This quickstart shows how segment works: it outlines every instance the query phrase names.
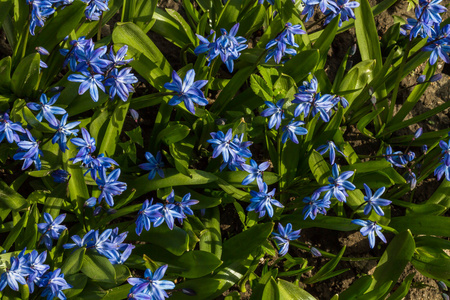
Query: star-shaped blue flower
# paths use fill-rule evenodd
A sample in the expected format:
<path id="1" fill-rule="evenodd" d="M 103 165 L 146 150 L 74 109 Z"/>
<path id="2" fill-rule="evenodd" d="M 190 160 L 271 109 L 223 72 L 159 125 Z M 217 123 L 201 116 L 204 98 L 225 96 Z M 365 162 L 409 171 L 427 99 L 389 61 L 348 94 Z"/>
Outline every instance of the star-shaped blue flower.
<path id="1" fill-rule="evenodd" d="M 393 202 L 392 201 L 380 198 L 380 196 L 384 193 L 385 189 L 385 187 L 383 187 L 379 188 L 372 196 L 372 192 L 370 188 L 364 183 L 364 187 L 366 194 L 367 195 L 363 198 L 367 203 L 365 207 L 364 208 L 364 214 L 366 215 L 370 214 L 372 207 L 376 213 L 381 216 L 384 216 L 384 213 L 380 206 L 385 206 L 389 205 Z"/>
<path id="2" fill-rule="evenodd" d="M 254 211 L 259 214 L 259 218 L 265 217 L 266 211 L 269 217 L 273 217 L 274 211 L 272 205 L 279 207 L 284 207 L 281 203 L 274 198 L 275 193 L 276 189 L 274 189 L 270 192 L 268 192 L 268 187 L 266 183 L 263 183 L 262 187 L 260 187 L 260 192 L 252 191 L 250 193 L 252 197 L 251 200 L 251 204 L 247 207 L 247 211 Z"/>
<path id="3" fill-rule="evenodd" d="M 268 127 L 270 129 L 274 127 L 278 130 L 279 126 L 280 126 L 281 122 L 285 117 L 283 106 L 285 102 L 285 99 L 281 99 L 275 104 L 273 104 L 273 103 L 269 101 L 265 101 L 265 104 L 270 108 L 268 108 L 261 112 L 261 116 L 265 117 L 269 117 L 270 116 Z"/>
<path id="4" fill-rule="evenodd" d="M 361 234 L 364 236 L 368 236 L 370 247 L 370 248 L 374 248 L 375 244 L 375 234 L 385 243 L 387 242 L 385 237 L 384 236 L 381 232 L 382 227 L 376 224 L 378 223 L 368 220 L 363 220 L 357 219 L 350 221 L 354 224 L 361 226 L 363 226 L 360 230 Z"/>
<path id="5" fill-rule="evenodd" d="M 297 239 L 300 237 L 300 233 L 301 229 L 294 231 L 292 229 L 292 225 L 293 224 L 289 223 L 284 228 L 281 223 L 278 223 L 278 233 L 272 231 L 272 235 L 274 235 L 275 242 L 276 242 L 279 248 L 279 254 L 280 256 L 284 256 L 288 251 L 289 247 L 289 242 Z"/>

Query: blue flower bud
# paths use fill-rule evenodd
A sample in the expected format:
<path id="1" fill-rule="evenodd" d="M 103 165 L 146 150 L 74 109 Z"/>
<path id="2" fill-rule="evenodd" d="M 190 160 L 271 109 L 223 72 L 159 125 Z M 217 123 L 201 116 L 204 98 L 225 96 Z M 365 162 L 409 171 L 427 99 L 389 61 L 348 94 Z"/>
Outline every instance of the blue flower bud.
<path id="1" fill-rule="evenodd" d="M 443 291 L 447 291 L 448 290 L 447 285 L 442 281 L 440 281 L 436 284 L 438 284 L 439 288 L 443 290 Z"/>
<path id="2" fill-rule="evenodd" d="M 438 74 L 436 74 L 432 76 L 429 80 L 429 82 L 434 82 L 438 81 L 442 78 L 442 74 L 440 73 Z"/>
<path id="3" fill-rule="evenodd" d="M 420 84 L 424 82 L 425 82 L 426 76 L 427 75 L 422 75 L 417 78 L 417 83 Z"/>
<path id="4" fill-rule="evenodd" d="M 320 251 L 314 247 L 311 247 L 310 250 L 311 254 L 315 257 L 321 257 L 322 255 Z"/>
<path id="5" fill-rule="evenodd" d="M 422 151 L 425 155 L 426 154 L 428 149 L 427 145 L 423 145 L 422 147 Z"/>
<path id="6" fill-rule="evenodd" d="M 419 130 L 418 128 L 414 134 L 414 138 L 412 139 L 416 139 L 418 138 L 422 135 L 423 131 L 422 127 L 419 128 Z"/>
<path id="7" fill-rule="evenodd" d="M 84 204 L 85 207 L 94 207 L 97 202 L 97 198 L 96 197 L 92 197 L 87 200 L 86 201 Z"/>

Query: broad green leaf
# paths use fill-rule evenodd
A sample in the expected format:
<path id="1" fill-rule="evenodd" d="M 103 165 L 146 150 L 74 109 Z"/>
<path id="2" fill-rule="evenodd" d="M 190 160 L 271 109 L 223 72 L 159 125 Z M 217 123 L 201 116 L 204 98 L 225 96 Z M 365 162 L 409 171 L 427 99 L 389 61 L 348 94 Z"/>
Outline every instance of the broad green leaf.
<path id="1" fill-rule="evenodd" d="M 450 232 L 448 229 L 450 225 L 450 220 L 448 217 L 428 215 L 415 215 L 396 217 L 391 219 L 390 227 L 395 228 L 398 232 L 403 231 L 409 229 L 414 234 L 422 234 L 442 236 L 450 237 Z"/>
<path id="2" fill-rule="evenodd" d="M 272 90 L 263 78 L 255 74 L 252 74 L 250 78 L 250 86 L 254 93 L 260 97 L 265 101 L 273 102 L 273 92 Z"/>
<path id="3" fill-rule="evenodd" d="M 101 141 L 101 145 L 98 153 L 104 153 L 105 155 L 110 157 L 114 155 L 119 138 L 120 134 L 122 131 L 123 126 L 130 102 L 125 102 L 119 101 L 113 113 L 103 138 Z"/>
<path id="4" fill-rule="evenodd" d="M 298 83 L 305 79 L 309 73 L 313 73 L 317 64 L 319 60 L 320 56 L 319 50 L 307 50 L 303 51 L 296 55 L 285 64 L 279 71 L 288 75 L 293 78 L 296 83 Z"/>
<path id="5" fill-rule="evenodd" d="M 74 274 L 80 271 L 82 267 L 86 250 L 85 248 L 79 248 L 72 252 L 70 254 L 65 260 L 63 265 L 61 268 L 61 272 L 66 275 Z"/>
<path id="6" fill-rule="evenodd" d="M 11 88 L 11 58 L 9 55 L 8 57 L 4 57 L 0 62 L 0 88 L 1 90 L 5 90 L 5 92 L 9 92 Z M 1 7 L 6 3 L 12 3 L 9 1 L 2 0 L 1 2 L 0 0 L 0 17 L 1 19 L 1 14 L 4 12 Z"/>
<path id="7" fill-rule="evenodd" d="M 355 299 L 359 296 L 364 294 L 369 288 L 370 287 L 373 280 L 373 277 L 370 275 L 364 275 L 351 284 L 349 288 L 348 288 L 339 295 L 339 299 L 342 300 L 348 300 Z"/>
<path id="8" fill-rule="evenodd" d="M 278 286 L 274 279 L 271 277 L 269 281 L 266 284 L 263 291 L 262 298 L 260 299 L 265 300 L 273 300 L 280 299 L 280 291 Z"/>
<path id="9" fill-rule="evenodd" d="M 374 280 L 371 285 L 370 290 L 376 291 L 378 290 L 382 290 L 385 285 L 388 285 L 387 291 L 383 293 L 384 297 L 393 287 L 409 262 L 410 262 L 415 250 L 415 243 L 413 238 L 411 232 L 408 230 L 400 233 L 391 241 L 382 256 L 373 275 Z"/>
<path id="10" fill-rule="evenodd" d="M 241 7 L 242 1 L 238 0 L 231 0 L 227 1 L 219 16 L 217 20 L 217 24 L 216 29 L 218 31 L 222 28 L 224 28 L 228 32 L 230 31 L 232 26 L 236 23 Z"/>
<path id="11" fill-rule="evenodd" d="M 196 37 L 194 34 L 193 30 L 191 28 L 184 18 L 175 10 L 166 8 L 166 12 L 175 20 L 181 25 L 182 29 L 181 31 L 185 33 L 188 37 L 191 43 L 194 44 L 195 44 L 197 38 Z"/>
<path id="12" fill-rule="evenodd" d="M 146 254 L 151 260 L 164 263 L 169 265 L 168 272 L 173 273 L 186 278 L 198 278 L 209 274 L 215 270 L 222 263 L 218 257 L 210 252 L 196 250 L 184 252 L 181 256 L 177 256 L 162 248 L 151 244 L 146 245 L 138 245 L 133 251 L 134 254 Z"/>
<path id="13" fill-rule="evenodd" d="M 310 169 L 314 176 L 317 182 L 321 185 L 327 184 L 327 179 L 330 174 L 330 169 L 328 164 L 323 158 L 317 151 L 313 150 L 310 155 L 308 161 Z"/>
<path id="14" fill-rule="evenodd" d="M 377 109 L 363 117 L 358 121 L 357 126 L 358 130 L 365 135 L 371 137 L 373 136 L 373 133 L 366 129 L 367 125 L 371 122 L 384 111 L 384 107 L 379 108 L 381 109 Z"/>
<path id="15" fill-rule="evenodd" d="M 48 124 L 43 122 L 39 122 L 34 115 L 29 109 L 26 105 L 23 108 L 23 116 L 28 125 L 32 126 L 32 127 L 41 132 L 48 133 L 54 133 L 56 129 L 51 128 Z"/>
<path id="16" fill-rule="evenodd" d="M 328 24 L 312 47 L 315 49 L 318 49 L 320 52 L 320 56 L 327 55 L 329 49 L 336 35 L 336 34 L 338 27 L 340 18 L 336 17 Z"/>
<path id="17" fill-rule="evenodd" d="M 151 0 L 147 1 L 137 1 L 136 6 L 134 18 L 134 22 L 137 26 L 141 28 L 143 32 L 147 33 L 149 29 L 150 30 L 153 19 L 153 14 L 157 6 L 158 2 L 157 0 Z"/>
<path id="18" fill-rule="evenodd" d="M 201 235 L 199 245 L 200 250 L 206 251 L 214 254 L 220 259 L 222 255 L 222 239 L 220 225 L 220 213 L 218 207 L 214 207 L 206 210 L 205 215 L 202 219 L 203 224 L 205 225 L 206 229 Z"/>
<path id="19" fill-rule="evenodd" d="M 176 169 L 181 173 L 187 176 L 190 176 L 189 169 L 188 169 L 191 156 L 194 146 L 192 143 L 189 143 L 180 141 L 180 142 L 173 143 L 169 145 L 170 153 L 173 157 Z"/>
<path id="20" fill-rule="evenodd" d="M 238 31 L 238 35 L 250 36 L 251 34 L 260 28 L 264 21 L 266 13 L 265 7 L 262 5 L 257 5 L 249 10 L 248 12 L 245 12 L 244 16 L 240 22 L 239 30 Z"/>
<path id="21" fill-rule="evenodd" d="M 223 243 L 222 259 L 225 267 L 237 261 L 245 259 L 248 255 L 258 248 L 265 241 L 272 231 L 273 227 L 273 223 L 269 223 L 259 224 L 254 226 L 247 230 L 234 236 Z M 241 247 L 246 244 L 245 248 Z"/>
<path id="22" fill-rule="evenodd" d="M 37 225 L 39 222 L 39 211 L 36 203 L 35 202 L 32 206 L 25 230 L 22 235 L 22 239 L 18 241 L 18 248 L 22 248 L 33 249 L 36 247 L 36 243 L 38 234 L 38 230 Z"/>
<path id="23" fill-rule="evenodd" d="M 156 7 L 154 12 L 153 17 L 155 21 L 151 29 L 155 32 L 162 36 L 180 48 L 192 43 L 191 39 L 184 29 L 182 25 L 169 14 L 161 8 Z"/>
<path id="24" fill-rule="evenodd" d="M 286 281 L 282 279 L 278 279 L 278 285 L 280 293 L 280 299 L 302 300 L 316 300 L 316 298 L 315 298 L 307 292 L 296 285 L 290 282 Z"/>
<path id="25" fill-rule="evenodd" d="M 88 277 L 81 273 L 73 274 L 66 274 L 62 272 L 61 273 L 65 275 L 64 278 L 72 287 L 63 291 L 66 297 L 72 299 L 72 297 L 74 297 L 78 295 L 82 292 L 86 285 L 88 280 Z"/>
<path id="26" fill-rule="evenodd" d="M 0 207 L 4 209 L 8 208 L 14 211 L 17 211 L 25 208 L 29 205 L 25 199 L 18 193 L 14 190 L 9 187 L 4 181 L 0 180 Z"/>
<path id="27" fill-rule="evenodd" d="M 13 74 L 11 82 L 11 88 L 14 93 L 17 97 L 32 97 L 37 90 L 39 83 L 40 57 L 39 53 L 35 53 L 29 55 L 22 59 Z"/>
<path id="28" fill-rule="evenodd" d="M 239 188 L 250 187 L 257 187 L 257 185 L 256 181 L 255 181 L 248 185 L 245 186 L 241 184 L 245 177 L 249 175 L 250 174 L 244 171 L 224 171 L 222 172 L 218 172 L 213 175 L 215 175 L 220 178 L 232 185 Z M 279 180 L 279 176 L 275 173 L 271 172 L 264 172 L 263 175 L 263 180 L 269 185 L 275 184 Z"/>
<path id="29" fill-rule="evenodd" d="M 428 277 L 433 278 L 437 280 L 446 280 L 450 279 L 450 257 L 442 249 L 434 247 L 424 246 L 416 247 L 414 255 L 411 261 L 415 268 L 424 275 Z"/>
<path id="30" fill-rule="evenodd" d="M 191 129 L 187 126 L 183 124 L 175 122 L 170 122 L 166 128 L 159 132 L 159 133 L 156 139 L 156 143 L 159 143 L 161 140 L 168 145 L 178 142 L 182 140 L 186 137 L 187 137 Z"/>
<path id="31" fill-rule="evenodd" d="M 391 294 L 387 300 L 402 300 L 408 293 L 410 289 L 411 284 L 416 273 L 412 273 L 408 275 L 397 289 L 392 293 Z"/>
<path id="32" fill-rule="evenodd" d="M 28 209 L 22 216 L 19 221 L 15 224 L 13 229 L 10 232 L 2 244 L 3 249 L 7 251 L 8 251 L 17 239 L 23 229 L 23 228 L 27 223 L 30 212 Z"/>
<path id="33" fill-rule="evenodd" d="M 101 255 L 96 253 L 91 252 L 85 255 L 84 254 L 84 259 L 82 264 L 81 271 L 84 274 L 88 277 L 96 281 L 102 282 L 110 282 L 114 283 L 116 274 L 113 266 L 107 258 Z"/>
<path id="34" fill-rule="evenodd" d="M 292 223 L 293 228 L 314 228 L 312 227 L 322 228 L 340 231 L 350 231 L 357 230 L 359 227 L 351 222 L 351 219 L 338 217 L 328 216 L 322 216 L 318 215 L 315 220 L 307 219 L 303 221 L 303 215 L 299 213 L 293 213 L 295 214 L 286 215 L 281 218 L 280 222 L 285 223 Z"/>

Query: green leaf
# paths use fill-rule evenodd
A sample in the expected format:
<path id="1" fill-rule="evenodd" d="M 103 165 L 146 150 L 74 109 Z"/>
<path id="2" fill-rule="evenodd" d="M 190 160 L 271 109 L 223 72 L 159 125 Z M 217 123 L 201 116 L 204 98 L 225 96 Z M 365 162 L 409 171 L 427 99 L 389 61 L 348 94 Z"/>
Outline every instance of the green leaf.
<path id="1" fill-rule="evenodd" d="M 382 67 L 382 57 L 379 39 L 377 29 L 375 23 L 374 17 L 368 0 L 359 0 L 360 4 L 359 7 L 355 8 L 355 28 L 357 40 L 358 45 L 362 60 L 375 60 L 376 64 L 374 69 L 376 74 Z"/>
<path id="2" fill-rule="evenodd" d="M 280 299 L 302 300 L 316 300 L 316 298 L 315 298 L 307 292 L 296 285 L 290 282 L 286 281 L 282 279 L 278 279 L 278 285 L 280 293 Z"/>
<path id="3" fill-rule="evenodd" d="M 234 186 L 239 188 L 252 187 L 257 187 L 257 185 L 256 181 L 246 186 L 242 185 L 242 181 L 243 181 L 245 177 L 249 175 L 248 172 L 242 171 L 226 171 L 222 172 L 218 172 L 213 174 L 224 180 L 228 183 Z M 264 172 L 263 175 L 263 180 L 269 185 L 275 184 L 279 180 L 279 176 L 275 173 L 271 172 Z"/>
<path id="4" fill-rule="evenodd" d="M 395 217 L 391 219 L 390 227 L 395 228 L 398 232 L 403 231 L 409 229 L 414 234 L 421 234 L 443 236 L 450 237 L 450 233 L 448 229 L 450 225 L 450 220 L 448 217 L 428 215 L 423 216 L 414 214 L 409 216 Z"/>
<path id="5" fill-rule="evenodd" d="M 56 129 L 51 128 L 47 123 L 39 122 L 34 115 L 29 109 L 26 105 L 23 108 L 23 116 L 28 125 L 32 126 L 32 127 L 41 132 L 48 133 L 54 133 Z"/>
<path id="6" fill-rule="evenodd" d="M 0 62 L 0 89 L 4 89 L 4 90 L 9 92 L 11 88 L 11 58 L 9 55 L 8 57 L 4 57 Z M 1 9 L 5 2 L 7 3 L 12 3 L 9 1 L 2 0 L 1 2 L 0 0 L 0 24 L 1 22 L 1 14 L 5 12 Z"/>
<path id="7" fill-rule="evenodd" d="M 17 67 L 14 72 L 11 83 L 11 88 L 14 93 L 17 97 L 32 97 L 35 92 L 37 91 L 39 84 L 40 57 L 39 53 L 35 53 L 29 55 L 22 59 Z"/>
<path id="8" fill-rule="evenodd" d="M 252 74 L 250 78 L 250 86 L 254 93 L 260 97 L 265 101 L 273 102 L 273 92 L 264 79 L 259 76 L 255 74 Z"/>
<path id="9" fill-rule="evenodd" d="M 317 182 L 321 185 L 327 184 L 327 179 L 330 174 L 330 169 L 327 162 L 323 159 L 323 157 L 316 151 L 314 149 L 310 155 L 308 162 L 310 167 L 310 169 L 314 176 Z"/>
<path id="10" fill-rule="evenodd" d="M 227 1 L 218 18 L 216 25 L 217 30 L 224 28 L 228 32 L 230 31 L 232 26 L 236 23 L 240 10 L 242 1 L 240 0 L 231 0 Z"/>
<path id="11" fill-rule="evenodd" d="M 285 223 L 291 223 L 294 228 L 312 228 L 316 227 L 340 231 L 352 231 L 357 229 L 360 227 L 350 222 L 353 220 L 346 218 L 337 217 L 329 216 L 322 216 L 318 215 L 314 221 L 309 219 L 303 220 L 303 215 L 299 213 L 293 213 L 295 214 L 286 215 L 281 218 L 280 222 Z"/>
<path id="12" fill-rule="evenodd" d="M 413 238 L 411 232 L 408 230 L 400 233 L 391 241 L 382 256 L 373 275 L 374 280 L 371 285 L 370 290 L 376 291 L 383 289 L 383 286 L 388 285 L 387 291 L 385 291 L 383 298 L 385 298 L 386 294 L 391 290 L 404 270 L 409 261 L 410 262 L 415 250 L 415 243 Z"/>
<path id="13" fill-rule="evenodd" d="M 20 219 L 14 226 L 14 227 L 3 242 L 2 246 L 4 250 L 9 251 L 9 250 L 16 240 L 23 229 L 28 220 L 29 215 L 30 211 L 29 210 L 24 213 Z"/>
<path id="14" fill-rule="evenodd" d="M 84 248 L 79 248 L 71 253 L 69 256 L 65 261 L 62 267 L 61 268 L 61 272 L 66 275 L 73 274 L 74 274 L 80 271 L 82 267 L 84 260 L 86 249 Z"/>
<path id="15" fill-rule="evenodd" d="M 319 50 L 306 50 L 301 52 L 296 55 L 291 59 L 282 67 L 280 71 L 292 77 L 296 83 L 298 83 L 305 79 L 309 73 L 314 73 L 315 68 L 320 58 L 320 54 Z"/>
<path id="16" fill-rule="evenodd" d="M 250 36 L 250 35 L 261 27 L 264 21 L 266 13 L 266 8 L 262 5 L 258 5 L 248 10 L 250 11 L 246 12 L 244 16 L 240 22 L 238 33 L 243 33 L 238 35 Z"/>
<path id="17" fill-rule="evenodd" d="M 182 229 L 176 226 L 171 230 L 164 224 L 160 226 L 156 227 L 152 227 L 149 231 L 143 231 L 139 237 L 135 232 L 135 225 L 134 223 L 127 228 L 128 233 L 127 240 L 134 241 L 145 241 L 165 249 L 171 253 L 178 256 L 182 255 L 188 248 L 188 236 L 186 232 Z"/>
<path id="18" fill-rule="evenodd" d="M 139 145 L 142 147 L 144 147 L 144 140 L 143 140 L 141 127 L 137 127 L 133 129 L 128 131 L 125 131 L 126 135 L 129 137 L 131 142 Z"/>
<path id="19" fill-rule="evenodd" d="M 442 249 L 434 247 L 424 246 L 416 247 L 414 255 L 411 261 L 415 268 L 424 275 L 431 278 L 438 280 L 446 280 L 450 279 L 450 257 Z"/>
<path id="20" fill-rule="evenodd" d="M 161 140 L 168 145 L 178 142 L 182 140 L 186 137 L 187 137 L 191 129 L 187 126 L 180 123 L 174 122 L 170 122 L 168 126 L 164 129 L 160 131 L 156 139 L 156 143 L 159 143 Z"/>
<path id="21" fill-rule="evenodd" d="M 151 29 L 171 42 L 178 47 L 182 48 L 191 43 L 192 42 L 188 35 L 183 28 L 182 25 L 165 11 L 157 6 L 154 12 L 153 17 L 155 21 Z"/>
<path id="22" fill-rule="evenodd" d="M 214 254 L 204 251 L 200 251 L 198 250 L 185 252 L 181 256 L 177 256 L 160 247 L 149 244 L 147 245 L 138 245 L 133 251 L 134 254 L 145 254 L 154 261 L 166 263 L 169 265 L 169 272 L 174 273 L 182 277 L 189 278 L 198 278 L 209 274 L 215 270 L 222 262 Z"/>
<path id="23" fill-rule="evenodd" d="M 202 221 L 206 229 L 201 235 L 199 245 L 200 250 L 206 251 L 215 254 L 220 260 L 222 255 L 222 241 L 220 225 L 220 213 L 218 207 L 214 207 L 206 210 L 205 215 L 202 219 Z"/>
<path id="24" fill-rule="evenodd" d="M 346 247 L 344 246 L 339 252 L 336 257 L 331 260 L 324 265 L 315 275 L 311 277 L 306 279 L 305 282 L 307 284 L 312 284 L 326 279 L 328 274 L 330 274 L 334 270 L 341 259 L 345 251 Z"/>
<path id="25" fill-rule="evenodd" d="M 138 27 L 140 27 L 144 33 L 148 32 L 150 29 L 154 19 L 153 20 L 153 15 L 159 1 L 155 0 L 149 0 L 147 1 L 137 1 L 136 6 L 133 23 L 134 22 Z"/>
<path id="26" fill-rule="evenodd" d="M 33 249 L 36 247 L 36 244 L 38 232 L 37 224 L 39 223 L 39 211 L 37 205 L 37 203 L 34 203 L 31 209 L 27 224 L 24 233 L 22 237 L 23 239 L 19 240 L 19 243 L 18 248 L 22 248 Z"/>
<path id="27" fill-rule="evenodd" d="M 103 282 L 109 282 L 114 283 L 116 274 L 113 266 L 107 258 L 96 253 L 91 253 L 85 254 L 81 270 L 81 272 L 85 274 L 88 277 L 96 281 Z"/>
<path id="28" fill-rule="evenodd" d="M 18 193 L 14 190 L 9 187 L 4 181 L 0 180 L 0 207 L 4 209 L 7 208 L 12 209 L 10 210 L 17 211 L 23 209 L 29 206 L 29 205 L 25 199 Z"/>
<path id="29" fill-rule="evenodd" d="M 365 135 L 371 137 L 373 136 L 373 133 L 366 129 L 367 125 L 371 122 L 380 114 L 384 111 L 385 107 L 381 107 L 380 109 L 377 109 L 361 118 L 358 122 L 357 125 L 358 130 Z"/>
<path id="30" fill-rule="evenodd" d="M 335 17 L 326 27 L 321 34 L 313 46 L 314 49 L 319 49 L 320 53 L 321 58 L 322 56 L 327 54 L 332 43 L 336 35 L 336 34 L 338 27 L 340 18 L 339 17 Z"/>
<path id="31" fill-rule="evenodd" d="M 63 292 L 67 298 L 71 298 L 76 296 L 80 294 L 84 289 L 87 283 L 88 279 L 85 275 L 80 273 L 76 274 L 71 274 L 71 275 L 61 272 L 61 273 L 65 275 L 65 278 L 68 284 L 70 284 L 72 287 L 69 289 L 64 290 Z"/>
<path id="32" fill-rule="evenodd" d="M 411 284 L 416 273 L 412 273 L 408 275 L 397 289 L 392 293 L 391 294 L 387 300 L 401 300 L 405 298 L 403 297 L 406 297 L 410 289 Z"/>
<path id="33" fill-rule="evenodd" d="M 339 295 L 339 299 L 342 300 L 348 300 L 355 299 L 359 296 L 364 294 L 369 288 L 371 285 L 373 281 L 373 277 L 370 275 L 364 275 L 351 284 L 349 288 L 348 288 Z"/>
<path id="34" fill-rule="evenodd" d="M 259 224 L 254 226 L 247 230 L 234 236 L 223 243 L 222 259 L 225 267 L 235 262 L 244 259 L 251 253 L 259 247 L 268 237 L 271 233 L 273 228 L 273 223 L 269 223 Z M 241 247 L 246 244 L 245 248 Z"/>
<path id="35" fill-rule="evenodd" d="M 271 300 L 280 299 L 280 291 L 278 286 L 272 276 L 269 281 L 266 284 L 263 291 L 262 298 L 260 299 L 265 300 Z"/>
<path id="36" fill-rule="evenodd" d="M 128 113 L 129 102 L 125 102 L 119 101 L 113 113 L 100 146 L 99 153 L 105 153 L 105 155 L 110 157 L 114 155 L 117 144 L 119 140 L 120 132 L 121 134 L 127 111 Z"/>

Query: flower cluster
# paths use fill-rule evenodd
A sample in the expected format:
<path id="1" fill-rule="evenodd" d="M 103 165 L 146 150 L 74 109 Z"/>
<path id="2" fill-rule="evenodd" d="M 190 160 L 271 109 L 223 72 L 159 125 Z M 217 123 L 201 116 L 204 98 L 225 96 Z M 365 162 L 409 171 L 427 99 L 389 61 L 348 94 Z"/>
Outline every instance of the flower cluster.
<path id="1" fill-rule="evenodd" d="M 229 33 L 223 28 L 221 30 L 222 35 L 219 38 L 215 39 L 215 32 L 211 32 L 210 36 L 212 36 L 212 43 L 206 38 L 202 36 L 197 34 L 201 44 L 194 49 L 194 53 L 198 55 L 202 53 L 206 53 L 209 63 L 214 60 L 218 55 L 227 67 L 229 72 L 233 72 L 234 66 L 234 62 L 241 54 L 240 52 L 248 47 L 246 43 L 246 39 L 242 37 L 236 35 L 239 28 L 239 23 L 236 23 L 231 29 Z"/>
<path id="2" fill-rule="evenodd" d="M 212 144 L 213 150 L 212 158 L 215 158 L 222 154 L 223 161 L 224 161 L 220 168 L 221 172 L 226 166 L 233 171 L 237 169 L 242 170 L 242 164 L 246 163 L 246 158 L 250 158 L 253 154 L 247 148 L 253 143 L 249 141 L 245 142 L 243 140 L 244 135 L 242 134 L 240 137 L 236 134 L 233 138 L 232 129 L 230 128 L 225 135 L 222 131 L 214 132 L 210 133 L 212 139 L 207 140 L 208 143 Z"/>
<path id="3" fill-rule="evenodd" d="M 71 139 L 72 143 L 78 147 L 78 154 L 72 159 L 74 164 L 80 162 L 83 167 L 88 168 L 84 175 L 90 173 L 91 177 L 95 180 L 101 193 L 98 199 L 94 198 L 89 199 L 86 204 L 87 207 L 93 207 L 96 203 L 100 203 L 104 199 L 109 206 L 114 206 L 114 201 L 113 196 L 120 195 L 127 187 L 126 183 L 118 181 L 121 171 L 120 169 L 115 169 L 107 175 L 106 170 L 114 165 L 118 165 L 118 163 L 111 158 L 105 157 L 103 153 L 96 157 L 92 155 L 96 149 L 96 142 L 94 138 L 90 136 L 89 132 L 84 128 L 82 128 L 82 138 L 75 138 Z"/>
<path id="4" fill-rule="evenodd" d="M 123 243 L 127 236 L 128 232 L 119 233 L 119 228 L 108 229 L 100 234 L 99 230 L 91 230 L 82 237 L 75 235 L 71 237 L 73 244 L 70 243 L 62 245 L 64 249 L 83 248 L 96 250 L 101 255 L 105 256 L 113 264 L 123 264 L 127 260 L 135 246 L 131 244 Z"/>
<path id="5" fill-rule="evenodd" d="M 34 293 L 35 285 L 43 289 L 41 297 L 47 297 L 47 299 L 53 299 L 56 297 L 59 299 L 66 299 L 63 290 L 72 288 L 72 286 L 68 284 L 64 278 L 64 274 L 61 274 L 61 269 L 50 271 L 50 266 L 45 264 L 44 263 L 47 257 L 47 252 L 45 251 L 40 254 L 35 250 L 25 254 L 26 248 L 21 251 L 17 257 L 10 257 L 10 267 L 0 276 L 0 291 L 3 291 L 7 285 L 14 291 L 19 291 L 19 283 L 23 285 L 28 285 L 30 293 Z"/>
<path id="6" fill-rule="evenodd" d="M 155 228 L 165 222 L 172 231 L 176 219 L 181 225 L 184 219 L 189 215 L 193 215 L 193 212 L 190 206 L 197 204 L 198 200 L 191 199 L 191 194 L 187 193 L 182 199 L 181 201 L 175 201 L 175 195 L 173 189 L 167 197 L 165 203 L 157 203 L 153 204 L 153 199 L 149 200 L 145 200 L 141 209 L 138 214 L 138 217 L 136 221 L 136 233 L 140 235 L 143 229 L 149 231 L 151 227 L 151 222 Z"/>
<path id="7" fill-rule="evenodd" d="M 133 84 L 139 81 L 131 72 L 131 68 L 118 68 L 129 63 L 131 59 L 125 59 L 128 48 L 126 44 L 114 54 L 112 45 L 108 53 L 106 45 L 95 49 L 95 45 L 92 39 L 85 39 L 85 37 L 80 37 L 79 39 L 71 41 L 71 49 L 64 49 L 60 50 L 61 54 L 65 56 L 65 65 L 69 64 L 70 68 L 73 72 L 79 72 L 82 74 L 73 74 L 69 75 L 68 80 L 74 82 L 80 82 L 78 93 L 83 95 L 88 89 L 93 102 L 99 101 L 99 89 L 106 93 L 105 86 L 109 87 L 108 94 L 112 100 L 117 95 L 123 102 L 127 101 L 130 92 L 134 92 Z M 95 0 L 91 2 L 103 2 Z"/>
<path id="8" fill-rule="evenodd" d="M 446 25 L 441 28 L 442 18 L 440 14 L 448 11 L 445 7 L 439 4 L 443 0 L 420 0 L 416 6 L 414 11 L 415 13 L 415 18 L 408 18 L 406 24 L 401 27 L 401 34 L 406 35 L 409 30 L 409 39 L 411 40 L 419 36 L 422 38 L 428 38 L 428 42 L 426 46 L 422 48 L 422 51 L 431 51 L 430 60 L 430 64 L 434 65 L 437 61 L 439 57 L 446 63 L 450 63 L 450 59 L 448 55 L 450 51 L 450 25 Z"/>
<path id="9" fill-rule="evenodd" d="M 285 29 L 274 39 L 268 42 L 265 49 L 269 49 L 275 46 L 277 46 L 270 50 L 266 56 L 265 61 L 266 63 L 270 58 L 274 57 L 275 62 L 278 64 L 280 63 L 282 58 L 287 54 L 291 55 L 295 55 L 297 54 L 296 50 L 291 48 L 287 48 L 287 46 L 291 46 L 297 48 L 300 46 L 294 41 L 294 35 L 299 34 L 305 34 L 306 32 L 301 29 L 301 25 L 293 25 L 289 22 L 285 24 Z"/>
<path id="10" fill-rule="evenodd" d="M 306 22 L 313 16 L 316 5 L 319 5 L 321 12 L 325 14 L 326 18 L 324 24 L 325 25 L 331 22 L 335 17 L 340 16 L 339 23 L 339 27 L 341 27 L 343 21 L 348 21 L 350 18 L 355 19 L 354 13 L 352 9 L 359 7 L 359 3 L 355 1 L 343 0 L 302 0 L 305 6 L 302 12 L 302 15 L 307 15 L 305 21 Z"/>
<path id="11" fill-rule="evenodd" d="M 165 290 L 175 289 L 175 285 L 173 282 L 166 280 L 162 280 L 169 265 L 164 265 L 159 268 L 153 273 L 151 269 L 147 269 L 144 274 L 145 277 L 143 278 L 132 277 L 127 279 L 129 284 L 133 285 L 127 298 L 130 299 L 140 300 L 141 299 L 154 299 L 163 300 L 169 296 Z"/>

